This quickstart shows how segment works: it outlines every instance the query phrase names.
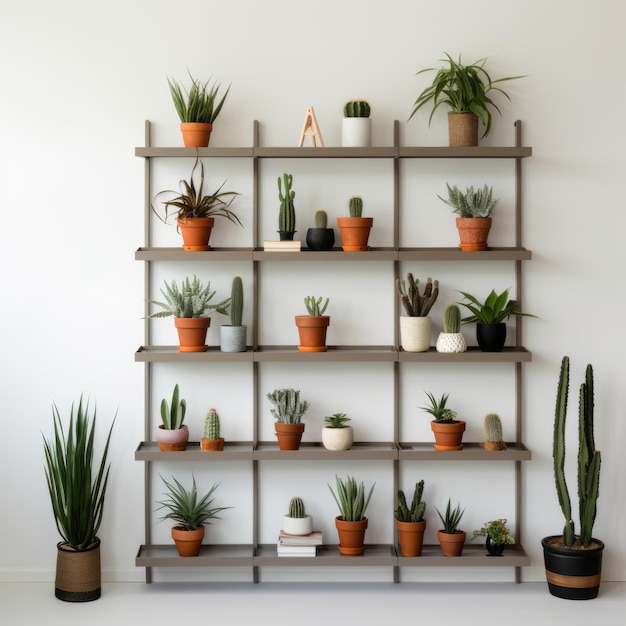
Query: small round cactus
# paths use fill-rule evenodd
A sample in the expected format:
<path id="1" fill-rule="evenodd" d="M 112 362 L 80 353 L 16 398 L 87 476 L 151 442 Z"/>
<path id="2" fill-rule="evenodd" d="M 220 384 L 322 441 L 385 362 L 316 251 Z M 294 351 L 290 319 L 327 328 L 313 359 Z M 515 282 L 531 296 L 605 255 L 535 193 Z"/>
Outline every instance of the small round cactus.
<path id="1" fill-rule="evenodd" d="M 360 218 L 362 215 L 363 202 L 361 197 L 356 196 L 349 199 L 349 209 L 350 217 L 355 217 Z"/>
<path id="2" fill-rule="evenodd" d="M 306 517 L 304 501 L 299 497 L 293 497 L 290 501 L 289 506 L 288 517 L 293 518 L 302 518 Z"/>
<path id="3" fill-rule="evenodd" d="M 323 209 L 319 209 L 315 211 L 314 219 L 315 223 L 315 227 L 323 229 L 327 228 L 327 212 Z"/>
<path id="4" fill-rule="evenodd" d="M 371 110 L 370 106 L 368 102 L 364 100 L 352 100 L 345 103 L 344 108 L 344 117 L 356 117 L 369 118 Z"/>

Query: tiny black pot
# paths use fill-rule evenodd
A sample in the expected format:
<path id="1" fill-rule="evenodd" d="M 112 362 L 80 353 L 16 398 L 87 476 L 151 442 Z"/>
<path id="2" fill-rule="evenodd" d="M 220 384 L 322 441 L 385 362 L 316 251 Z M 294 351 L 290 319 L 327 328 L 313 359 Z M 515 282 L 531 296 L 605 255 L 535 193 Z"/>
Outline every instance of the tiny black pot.
<path id="1" fill-rule="evenodd" d="M 502 352 L 506 338 L 506 324 L 504 323 L 491 324 L 477 323 L 476 332 L 477 342 L 482 352 Z"/>
<path id="2" fill-rule="evenodd" d="M 489 536 L 487 536 L 485 545 L 487 550 L 488 556 L 502 556 L 505 548 L 505 544 L 501 543 L 497 543 L 492 540 Z"/>
<path id="3" fill-rule="evenodd" d="M 279 235 L 279 239 L 282 241 L 293 241 L 294 237 L 296 231 L 278 231 Z"/>
<path id="4" fill-rule="evenodd" d="M 333 248 L 335 241 L 335 236 L 334 229 L 330 228 L 308 228 L 306 236 L 306 244 L 309 249 L 317 251 L 325 251 L 330 250 Z"/>

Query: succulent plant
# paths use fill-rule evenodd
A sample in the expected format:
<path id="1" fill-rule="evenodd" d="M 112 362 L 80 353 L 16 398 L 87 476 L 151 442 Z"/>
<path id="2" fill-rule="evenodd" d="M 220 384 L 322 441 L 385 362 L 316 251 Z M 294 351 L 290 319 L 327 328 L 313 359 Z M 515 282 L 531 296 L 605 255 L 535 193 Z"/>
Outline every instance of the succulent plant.
<path id="1" fill-rule="evenodd" d="M 414 492 L 410 508 L 407 506 L 406 497 L 402 490 L 398 490 L 398 507 L 395 513 L 395 517 L 398 521 L 405 522 L 419 522 L 423 520 L 424 512 L 425 514 L 426 503 L 421 500 L 424 486 L 424 479 L 415 484 Z"/>
<path id="2" fill-rule="evenodd" d="M 210 281 L 205 287 L 195 275 L 191 281 L 188 277 L 183 280 L 180 289 L 174 279 L 170 285 L 164 280 L 164 287 L 160 290 L 165 300 L 164 302 L 158 301 L 151 301 L 151 303 L 160 306 L 163 310 L 150 315 L 149 318 L 156 318 L 172 316 L 180 318 L 194 318 L 207 317 L 210 310 L 226 315 L 230 299 L 225 300 L 215 305 L 209 304 L 216 292 L 210 290 Z"/>
<path id="3" fill-rule="evenodd" d="M 237 275 L 233 277 L 231 289 L 230 310 L 231 326 L 242 326 L 242 320 L 244 300 L 243 287 L 241 276 Z"/>
<path id="4" fill-rule="evenodd" d="M 184 419 L 186 412 L 186 399 L 179 399 L 179 386 L 176 384 L 173 391 L 171 402 L 169 405 L 165 398 L 162 399 L 160 407 L 161 417 L 164 429 L 169 430 L 175 430 L 180 429 L 183 425 Z"/>
<path id="5" fill-rule="evenodd" d="M 220 439 L 221 435 L 221 427 L 219 415 L 215 409 L 216 408 L 211 408 L 207 414 L 205 418 L 204 431 L 204 438 L 212 440 L 216 440 Z"/>
<path id="6" fill-rule="evenodd" d="M 350 217 L 356 218 L 360 218 L 362 216 L 363 202 L 362 197 L 355 196 L 350 198 L 349 203 L 349 211 Z"/>
<path id="7" fill-rule="evenodd" d="M 508 519 L 502 518 L 484 523 L 482 529 L 474 530 L 472 534 L 472 540 L 477 537 L 482 536 L 487 537 L 497 544 L 501 544 L 510 545 L 516 543 L 510 531 L 506 525 Z"/>
<path id="8" fill-rule="evenodd" d="M 445 514 L 442 515 L 440 511 L 436 509 L 438 515 L 443 525 L 443 532 L 447 534 L 454 534 L 457 532 L 458 526 L 463 515 L 465 509 L 461 509 L 459 503 L 454 510 L 451 507 L 451 502 L 449 498 Z"/>
<path id="9" fill-rule="evenodd" d="M 426 393 L 430 401 L 430 405 L 425 405 L 420 408 L 434 417 L 434 421 L 439 423 L 444 422 L 450 422 L 456 419 L 457 413 L 455 411 L 445 407 L 449 396 L 450 395 L 445 392 L 438 401 L 433 394 L 429 392 Z"/>
<path id="10" fill-rule="evenodd" d="M 323 229 L 327 228 L 327 212 L 323 209 L 316 210 L 314 215 L 315 227 Z"/>
<path id="11" fill-rule="evenodd" d="M 279 217 L 279 232 L 295 232 L 296 219 L 294 203 L 295 191 L 292 190 L 293 176 L 284 172 L 283 178 L 284 180 L 284 193 L 283 193 L 280 176 L 278 178 L 279 198 L 280 202 Z"/>
<path id="12" fill-rule="evenodd" d="M 443 332 L 448 333 L 453 333 L 455 334 L 460 332 L 461 320 L 460 311 L 459 307 L 455 304 L 450 304 L 446 309 L 444 314 L 443 325 Z"/>
<path id="13" fill-rule="evenodd" d="M 287 516 L 291 518 L 298 518 L 298 519 L 306 517 L 305 506 L 303 500 L 299 497 L 292 497 L 289 503 L 289 506 Z"/>
<path id="14" fill-rule="evenodd" d="M 370 106 L 368 102 L 364 100 L 351 100 L 346 102 L 344 106 L 344 116 L 349 118 L 354 117 L 368 118 L 370 115 Z"/>
<path id="15" fill-rule="evenodd" d="M 433 281 L 429 276 L 422 296 L 419 292 L 419 279 L 415 280 L 412 273 L 407 273 L 407 280 L 396 279 L 396 289 L 401 298 L 402 304 L 406 312 L 409 317 L 423 317 L 427 316 L 437 299 L 439 292 L 439 285 L 438 280 Z"/>
<path id="16" fill-rule="evenodd" d="M 366 497 L 363 481 L 358 486 L 354 477 L 347 476 L 345 481 L 336 475 L 336 483 L 337 493 L 335 493 L 330 485 L 328 485 L 333 497 L 339 508 L 341 516 L 344 521 L 360 521 L 364 519 L 364 515 L 372 496 L 375 485 L 374 482 Z"/>
<path id="17" fill-rule="evenodd" d="M 329 303 L 329 298 L 327 297 L 323 305 L 321 306 L 322 301 L 322 297 L 318 297 L 317 299 L 313 296 L 306 296 L 304 301 L 307 311 L 310 316 L 322 316 L 324 313 Z"/>
<path id="18" fill-rule="evenodd" d="M 473 186 L 467 187 L 465 193 L 461 192 L 456 185 L 451 188 L 446 182 L 448 193 L 448 200 L 438 196 L 442 201 L 452 207 L 455 213 L 464 218 L 491 217 L 492 212 L 499 200 L 492 198 L 493 189 L 486 184 L 481 188 L 474 190 Z"/>
<path id="19" fill-rule="evenodd" d="M 308 408 L 308 401 L 300 401 L 300 391 L 292 389 L 279 389 L 267 394 L 267 398 L 276 407 L 270 411 L 278 423 L 296 424 L 301 423 L 301 419 Z"/>
<path id="20" fill-rule="evenodd" d="M 216 83 L 209 85 L 210 79 L 204 82 L 194 78 L 190 73 L 191 86 L 188 90 L 169 78 L 167 79 L 174 105 L 181 122 L 213 123 L 218 116 L 222 108 L 231 86 L 229 85 L 221 100 L 217 101 L 220 85 Z"/>
<path id="21" fill-rule="evenodd" d="M 336 413 L 330 416 L 326 416 L 324 419 L 325 427 L 328 428 L 348 428 L 346 422 L 351 420 L 351 418 L 348 418 L 345 413 Z"/>

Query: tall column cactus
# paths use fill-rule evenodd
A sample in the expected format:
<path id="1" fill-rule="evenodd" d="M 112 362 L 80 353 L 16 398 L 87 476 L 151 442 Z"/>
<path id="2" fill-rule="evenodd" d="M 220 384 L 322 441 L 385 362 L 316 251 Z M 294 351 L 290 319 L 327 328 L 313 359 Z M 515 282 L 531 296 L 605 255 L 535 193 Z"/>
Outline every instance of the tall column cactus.
<path id="1" fill-rule="evenodd" d="M 286 173 L 283 174 L 284 183 L 284 194 L 282 189 L 280 176 L 278 178 L 279 198 L 280 202 L 279 217 L 279 232 L 295 232 L 295 225 L 296 223 L 294 203 L 295 191 L 292 190 L 293 176 Z"/>
<path id="2" fill-rule="evenodd" d="M 230 317 L 232 326 L 242 326 L 242 319 L 244 299 L 243 290 L 243 285 L 241 276 L 237 275 L 233 277 L 231 289 L 231 294 Z"/>

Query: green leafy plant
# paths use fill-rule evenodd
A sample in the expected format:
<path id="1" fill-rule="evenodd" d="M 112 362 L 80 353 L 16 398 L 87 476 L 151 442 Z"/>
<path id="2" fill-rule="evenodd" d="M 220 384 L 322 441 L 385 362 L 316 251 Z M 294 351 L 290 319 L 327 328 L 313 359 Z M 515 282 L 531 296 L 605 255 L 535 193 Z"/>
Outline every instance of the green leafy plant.
<path id="1" fill-rule="evenodd" d="M 501 93 L 510 101 L 509 95 L 496 85 L 503 82 L 522 78 L 523 76 L 506 77 L 493 80 L 485 69 L 487 57 L 478 60 L 468 65 L 463 65 L 460 54 L 457 62 L 449 54 L 444 52 L 446 58 L 441 60 L 445 65 L 439 69 L 433 68 L 426 68 L 417 72 L 418 77 L 422 73 L 435 71 L 436 73 L 431 85 L 423 90 L 416 100 L 409 120 L 426 104 L 432 103 L 432 110 L 429 117 L 429 126 L 437 109 L 442 105 L 448 106 L 453 112 L 472 112 L 480 119 L 485 128 L 482 138 L 490 133 L 492 118 L 491 107 L 501 114 L 498 107 L 489 95 L 492 91 Z"/>
<path id="2" fill-rule="evenodd" d="M 200 497 L 196 485 L 195 478 L 192 474 L 192 488 L 186 489 L 175 477 L 171 478 L 175 484 L 170 483 L 162 477 L 161 478 L 167 489 L 165 500 L 156 503 L 160 505 L 157 510 L 166 509 L 167 513 L 161 517 L 161 520 L 170 519 L 174 521 L 176 527 L 185 530 L 195 530 L 206 524 L 210 524 L 210 519 L 219 518 L 218 513 L 231 507 L 211 507 L 214 500 L 212 496 L 220 483 L 214 484 L 207 493 Z"/>
<path id="3" fill-rule="evenodd" d="M 355 196 L 350 198 L 349 203 L 349 213 L 350 217 L 357 218 L 362 217 L 363 201 L 361 197 Z"/>
<path id="4" fill-rule="evenodd" d="M 230 89 L 230 84 L 220 101 L 217 99 L 220 87 L 217 83 L 210 84 L 211 78 L 205 82 L 195 79 L 190 73 L 191 85 L 189 89 L 183 87 L 170 78 L 167 79 L 174 105 L 181 122 L 186 123 L 192 122 L 213 124 L 220 112 Z"/>
<path id="5" fill-rule="evenodd" d="M 300 401 L 300 391 L 292 389 L 279 389 L 267 394 L 267 397 L 276 408 L 269 410 L 278 423 L 295 424 L 301 423 L 302 417 L 308 408 L 308 401 Z"/>
<path id="6" fill-rule="evenodd" d="M 284 194 L 281 185 L 281 178 L 278 176 L 279 199 L 280 203 L 279 214 L 279 232 L 295 232 L 296 228 L 296 219 L 294 202 L 295 192 L 292 188 L 293 180 L 293 176 L 284 172 L 283 178 L 284 180 Z"/>
<path id="7" fill-rule="evenodd" d="M 336 474 L 336 493 L 328 483 L 329 488 L 338 507 L 343 521 L 360 521 L 364 519 L 364 515 L 369 504 L 375 486 L 375 482 L 369 490 L 367 497 L 365 494 L 365 487 L 362 481 L 358 486 L 354 477 L 347 476 L 345 482 Z"/>
<path id="8" fill-rule="evenodd" d="M 291 518 L 295 518 L 299 519 L 307 517 L 306 516 L 305 506 L 302 498 L 298 497 L 294 497 L 290 499 L 287 516 Z"/>
<path id="9" fill-rule="evenodd" d="M 174 194 L 173 198 L 161 202 L 165 207 L 165 217 L 161 216 L 152 203 L 151 207 L 153 211 L 162 222 L 166 224 L 171 212 L 180 219 L 184 220 L 196 218 L 219 217 L 224 217 L 232 222 L 242 226 L 240 219 L 230 208 L 235 198 L 240 193 L 228 191 L 221 191 L 225 182 L 213 193 L 204 194 L 204 164 L 200 159 L 196 158 L 189 181 L 182 179 L 179 183 L 179 196 L 175 190 L 164 190 L 156 194 L 154 200 L 165 194 L 169 195 Z M 198 185 L 193 177 L 199 164 L 200 166 L 200 180 Z"/>
<path id="10" fill-rule="evenodd" d="M 459 302 L 459 304 L 467 308 L 473 314 L 462 319 L 462 323 L 470 323 L 475 322 L 487 324 L 495 324 L 505 322 L 512 315 L 518 316 L 537 317 L 533 314 L 523 313 L 519 310 L 519 303 L 515 300 L 509 299 L 509 288 L 498 295 L 493 289 L 490 293 L 483 304 L 477 298 L 470 294 L 462 291 L 460 292 L 468 302 Z"/>
<path id="11" fill-rule="evenodd" d="M 402 490 L 398 490 L 398 507 L 395 513 L 396 520 L 403 522 L 419 522 L 423 520 L 426 507 L 426 503 L 421 500 L 424 487 L 424 481 L 422 480 L 415 484 L 413 496 L 410 508 L 408 507 L 405 494 Z"/>
<path id="12" fill-rule="evenodd" d="M 98 539 L 97 534 L 101 524 L 110 468 L 107 459 L 112 430 L 115 422 L 114 418 L 108 433 L 99 464 L 94 464 L 94 455 L 96 420 L 96 408 L 90 418 L 88 401 L 84 404 L 81 395 L 76 412 L 72 403 L 68 428 L 66 433 L 57 405 L 53 404 L 54 436 L 48 441 L 44 436 L 45 469 L 46 479 L 56 525 L 64 543 L 78 551 L 85 551 Z"/>
<path id="13" fill-rule="evenodd" d="M 210 290 L 210 281 L 205 287 L 195 275 L 191 281 L 188 277 L 183 280 L 180 289 L 174 279 L 170 285 L 164 280 L 164 288 L 159 289 L 166 301 L 150 301 L 155 305 L 160 306 L 163 310 L 152 314 L 148 317 L 155 318 L 173 316 L 179 318 L 195 318 L 208 317 L 210 311 L 214 310 L 219 313 L 226 315 L 230 304 L 230 298 L 216 304 L 209 304 L 216 292 Z"/>
<path id="14" fill-rule="evenodd" d="M 511 545 L 515 543 L 514 539 L 506 525 L 507 520 L 505 518 L 501 518 L 484 523 L 483 528 L 476 530 L 474 530 L 472 540 L 477 537 L 481 536 L 490 538 L 494 543 L 499 544 Z"/>
<path id="15" fill-rule="evenodd" d="M 438 280 L 433 281 L 429 276 L 422 296 L 419 292 L 419 279 L 415 280 L 412 273 L 407 273 L 407 280 L 396 279 L 396 289 L 401 298 L 401 302 L 408 317 L 423 317 L 427 316 L 437 299 L 439 292 L 439 285 Z"/>
<path id="16" fill-rule="evenodd" d="M 204 429 L 204 438 L 212 440 L 216 440 L 220 439 L 221 435 L 221 425 L 219 415 L 215 409 L 211 408 L 207 414 L 205 418 Z"/>
<path id="17" fill-rule="evenodd" d="M 571 502 L 565 476 L 565 428 L 567 409 L 569 381 L 569 356 L 563 356 L 557 391 L 554 426 L 553 453 L 554 475 L 559 502 L 565 519 L 563 534 L 563 541 L 566 546 L 570 547 L 577 543 L 587 546 L 591 544 L 593 528 L 595 522 L 599 492 L 601 452 L 595 449 L 594 430 L 594 388 L 593 369 L 590 363 L 586 366 L 585 381 L 580 385 L 579 400 L 579 442 L 577 475 L 578 479 L 579 512 L 580 524 L 580 535 L 576 537 L 574 523 L 572 519 Z"/>
<path id="18" fill-rule="evenodd" d="M 336 413 L 330 416 L 326 416 L 324 419 L 325 427 L 328 428 L 346 428 L 349 426 L 345 423 L 352 420 L 348 418 L 345 413 Z"/>
<path id="19" fill-rule="evenodd" d="M 323 305 L 321 305 L 322 301 L 322 297 L 318 297 L 317 299 L 313 296 L 307 296 L 304 300 L 305 306 L 309 315 L 312 316 L 322 316 L 324 313 L 329 303 L 329 298 L 327 297 Z"/>
<path id="20" fill-rule="evenodd" d="M 436 511 L 443 525 L 443 532 L 446 534 L 454 534 L 457 532 L 458 526 L 461 520 L 465 510 L 460 508 L 460 504 L 457 505 L 455 509 L 451 509 L 451 502 L 449 498 L 444 516 L 437 508 Z"/>
<path id="21" fill-rule="evenodd" d="M 179 387 L 176 383 L 173 392 L 170 406 L 165 398 L 162 399 L 160 407 L 161 417 L 164 429 L 169 430 L 176 430 L 182 428 L 186 410 L 186 399 L 179 399 Z"/>
<path id="22" fill-rule="evenodd" d="M 452 187 L 446 183 L 448 194 L 448 200 L 438 195 L 438 198 L 453 208 L 454 212 L 463 218 L 486 218 L 491 217 L 493 210 L 498 203 L 498 199 L 493 199 L 493 189 L 486 184 L 481 188 L 474 190 L 473 186 L 467 187 L 465 192 L 462 192 L 456 185 Z"/>
<path id="23" fill-rule="evenodd" d="M 433 394 L 429 392 L 425 392 L 430 401 L 430 405 L 425 405 L 419 408 L 431 415 L 434 419 L 433 421 L 440 423 L 445 422 L 451 422 L 455 420 L 457 416 L 457 412 L 446 407 L 447 402 L 449 395 L 445 392 L 438 401 Z"/>
<path id="24" fill-rule="evenodd" d="M 344 117 L 350 118 L 354 117 L 369 118 L 371 110 L 368 102 L 364 100 L 351 100 L 346 102 L 344 106 Z"/>

